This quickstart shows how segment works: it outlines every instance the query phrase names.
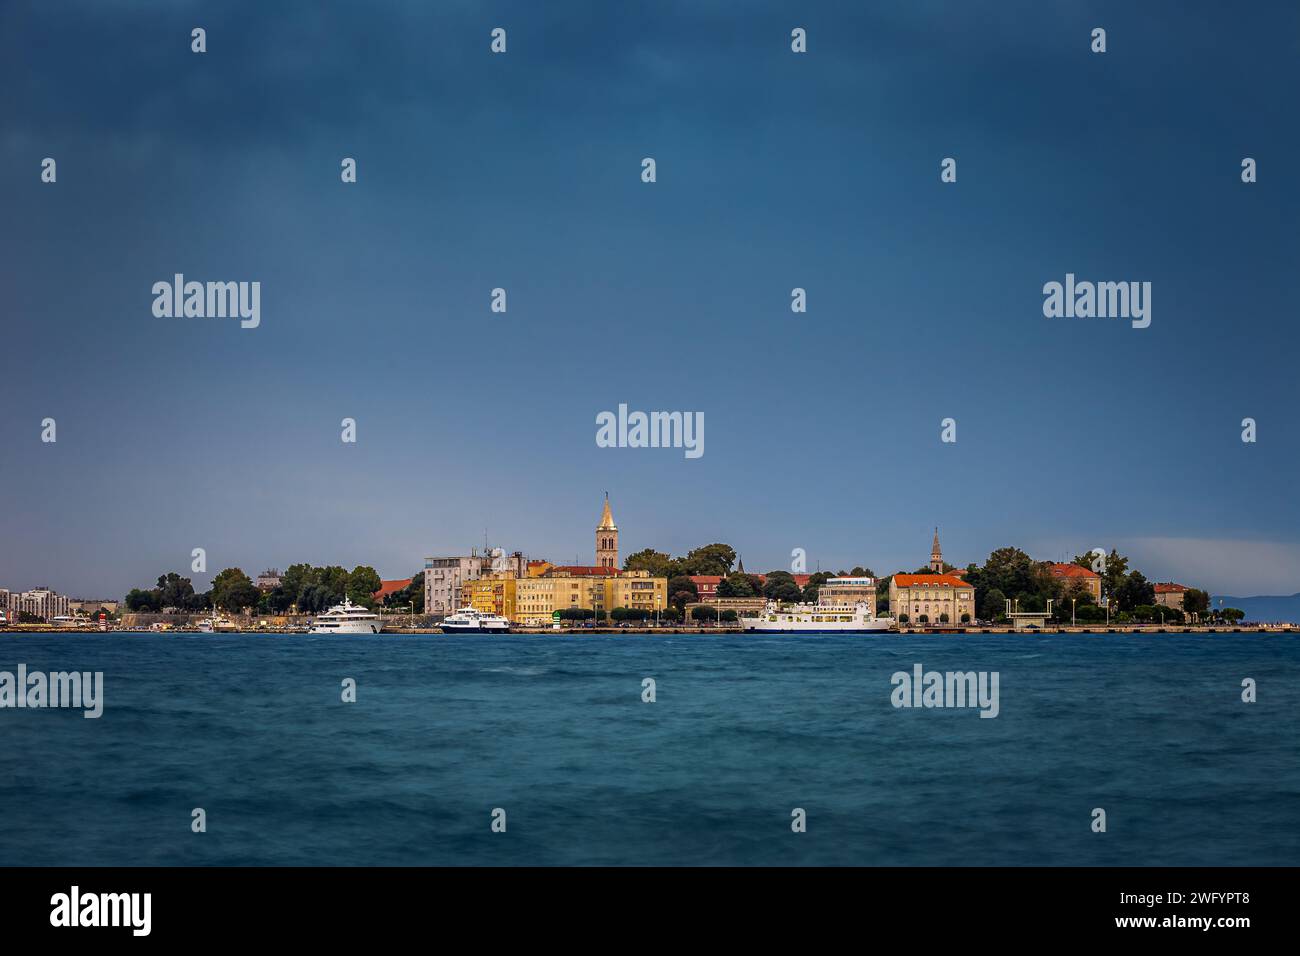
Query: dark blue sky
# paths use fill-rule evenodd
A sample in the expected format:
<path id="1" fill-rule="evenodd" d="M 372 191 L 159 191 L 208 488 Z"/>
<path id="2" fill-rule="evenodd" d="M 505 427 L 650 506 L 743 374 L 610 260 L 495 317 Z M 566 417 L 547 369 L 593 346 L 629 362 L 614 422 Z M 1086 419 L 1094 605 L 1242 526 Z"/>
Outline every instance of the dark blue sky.
<path id="1" fill-rule="evenodd" d="M 424 556 L 491 543 L 553 560 L 590 559 L 603 490 L 610 490 L 625 554 L 649 546 L 676 553 L 718 539 L 738 547 L 750 571 L 787 566 L 796 546 L 826 569 L 866 563 L 882 574 L 923 564 L 937 523 L 948 560 L 964 565 L 1007 543 L 1055 560 L 1098 546 L 1126 551 L 1149 576 L 1241 595 L 1300 591 L 1296 307 L 1300 14 L 1293 3 L 692 3 L 346 4 L 7 3 L 0 10 L 0 280 L 3 297 L 0 585 L 116 596 L 207 549 L 210 569 L 313 563 L 372 564 L 387 578 L 417 571 Z M 232 320 L 154 318 L 150 287 L 179 271 L 191 279 L 261 281 L 261 328 L 244 331 Z M 618 406 L 704 412 L 707 453 L 595 447 L 595 415 Z M 1153 282 L 1152 324 L 1043 317 L 1041 287 L 1065 277 Z M 489 54 L 489 30 L 507 28 L 508 54 Z M 358 159 L 359 183 L 339 183 L 341 157 Z M 808 29 L 809 54 L 789 52 L 792 27 Z M 190 53 L 191 27 L 208 29 L 208 53 Z M 58 159 L 58 184 L 38 181 L 43 157 Z M 958 183 L 940 184 L 939 161 L 957 158 Z M 507 314 L 488 311 L 493 286 L 508 289 Z M 357 445 L 339 442 L 341 418 L 358 420 Z M 1092 27 L 1108 29 L 1108 53 L 1089 52 Z M 40 443 L 40 419 L 57 419 L 58 444 Z M 1244 156 L 1259 161 L 1259 183 L 1240 183 Z M 958 443 L 939 443 L 942 418 L 958 420 Z M 808 289 L 808 314 L 789 311 L 794 286 Z M 643 156 L 658 160 L 658 183 L 639 181 Z M 1239 441 L 1246 416 L 1258 420 L 1258 444 Z"/>

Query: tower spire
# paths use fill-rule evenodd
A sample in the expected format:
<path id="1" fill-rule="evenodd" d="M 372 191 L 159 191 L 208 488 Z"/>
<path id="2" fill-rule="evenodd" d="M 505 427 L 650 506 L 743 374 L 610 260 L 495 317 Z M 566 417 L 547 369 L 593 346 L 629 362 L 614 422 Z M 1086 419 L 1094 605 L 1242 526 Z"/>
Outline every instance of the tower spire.
<path id="1" fill-rule="evenodd" d="M 937 525 L 935 528 L 929 567 L 933 573 L 943 573 L 944 564 L 939 539 Z"/>
<path id="2" fill-rule="evenodd" d="M 601 520 L 596 531 L 596 565 L 603 568 L 617 569 L 618 565 L 618 529 L 613 520 L 608 495 L 606 491 Z"/>

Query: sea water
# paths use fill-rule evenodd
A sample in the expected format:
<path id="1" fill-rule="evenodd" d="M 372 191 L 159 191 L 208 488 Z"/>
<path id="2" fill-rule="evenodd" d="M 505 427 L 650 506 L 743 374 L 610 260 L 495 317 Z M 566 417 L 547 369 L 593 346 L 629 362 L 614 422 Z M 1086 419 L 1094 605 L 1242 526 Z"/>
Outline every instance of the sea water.
<path id="1" fill-rule="evenodd" d="M 1298 865 L 1300 857 L 1300 638 L 1286 635 L 693 636 L 689 635 L 340 636 L 111 634 L 0 634 L 0 670 L 103 672 L 102 716 L 89 721 L 76 709 L 0 709 L 0 865 L 474 865 L 626 864 L 853 865 Z M 997 673 L 1000 693 L 994 720 L 970 707 L 895 707 L 892 674 L 922 670 Z M 1254 681 L 1256 702 L 1243 702 L 1245 680 Z M 355 702 L 344 702 L 346 680 L 355 681 Z M 791 827 L 802 809 L 806 832 Z"/>

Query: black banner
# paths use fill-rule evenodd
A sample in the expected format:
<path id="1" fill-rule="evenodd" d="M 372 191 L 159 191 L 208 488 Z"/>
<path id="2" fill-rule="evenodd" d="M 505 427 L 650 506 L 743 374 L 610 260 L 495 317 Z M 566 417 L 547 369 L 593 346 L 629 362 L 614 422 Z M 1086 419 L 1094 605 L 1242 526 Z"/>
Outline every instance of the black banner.
<path id="1" fill-rule="evenodd" d="M 486 939 L 541 942 L 558 934 L 577 938 L 609 932 L 612 938 L 656 938 L 698 925 L 705 934 L 766 941 L 807 938 L 807 933 L 847 932 L 859 939 L 904 929 L 924 940 L 999 940 L 1131 936 L 1146 942 L 1202 939 L 1229 946 L 1242 933 L 1283 928 L 1282 908 L 1294 873 L 1279 869 L 620 869 L 613 870 L 453 869 L 101 869 L 11 869 L 0 871 L 6 940 L 39 936 L 51 942 L 75 932 L 78 943 L 112 939 L 199 943 L 275 940 L 330 943 L 373 940 L 395 934 L 480 932 Z"/>

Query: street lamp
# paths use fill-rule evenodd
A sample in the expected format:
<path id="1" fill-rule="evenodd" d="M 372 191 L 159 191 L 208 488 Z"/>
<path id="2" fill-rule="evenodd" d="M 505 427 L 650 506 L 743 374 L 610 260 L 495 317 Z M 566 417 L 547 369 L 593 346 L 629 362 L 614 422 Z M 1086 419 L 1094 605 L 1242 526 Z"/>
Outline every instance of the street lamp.
<path id="1" fill-rule="evenodd" d="M 1072 604 L 1072 627 L 1076 627 L 1076 608 L 1077 598 L 1071 598 Z"/>

